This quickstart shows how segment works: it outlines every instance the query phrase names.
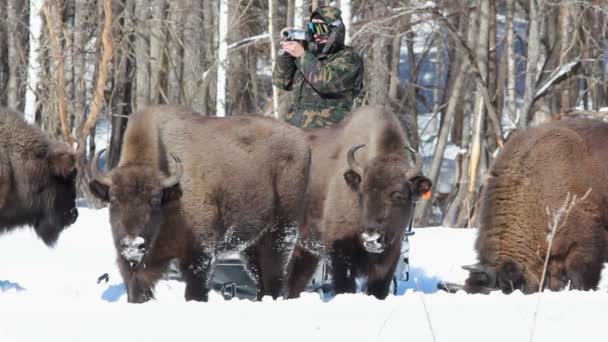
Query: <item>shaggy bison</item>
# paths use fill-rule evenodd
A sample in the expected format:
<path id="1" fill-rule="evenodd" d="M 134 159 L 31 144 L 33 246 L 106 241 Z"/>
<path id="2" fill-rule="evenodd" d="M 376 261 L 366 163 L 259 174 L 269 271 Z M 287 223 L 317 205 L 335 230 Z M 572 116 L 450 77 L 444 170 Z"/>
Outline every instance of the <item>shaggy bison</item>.
<path id="1" fill-rule="evenodd" d="M 608 124 L 590 120 L 573 119 L 548 123 L 516 133 L 510 138 L 491 167 L 481 198 L 479 234 L 476 241 L 479 264 L 466 267 L 470 272 L 463 289 L 471 293 L 486 293 L 499 289 L 506 293 L 518 290 L 528 293 L 539 291 L 543 274 L 545 260 L 548 256 L 544 287 L 553 290 L 568 288 L 585 290 L 594 289 L 598 284 L 602 267 L 608 256 Z M 550 251 L 548 251 L 551 230 L 560 208 L 563 208 L 557 224 Z M 569 211 L 564 210 L 567 198 L 573 199 L 575 195 L 578 199 Z"/>
<path id="2" fill-rule="evenodd" d="M 66 145 L 50 141 L 37 127 L 27 124 L 21 114 L 6 108 L 0 108 L 0 234 L 24 225 L 33 226 L 38 236 L 49 246 L 53 246 L 64 229 L 75 221 L 78 215 L 75 200 L 76 196 L 75 181 L 76 169 L 74 152 Z"/>
<path id="3" fill-rule="evenodd" d="M 303 213 L 307 187 L 310 156 L 308 145 L 297 128 L 273 119 L 257 117 L 234 117 L 226 118 L 204 117 L 187 108 L 171 106 L 153 106 L 130 116 L 118 165 L 107 174 L 100 174 L 95 161 L 93 171 L 95 178 L 90 184 L 91 190 L 100 198 L 110 203 L 110 220 L 121 273 L 127 288 L 129 302 L 143 302 L 153 298 L 153 286 L 166 271 L 170 261 L 177 258 L 186 283 L 185 299 L 189 300 L 206 301 L 217 254 L 227 251 L 238 251 L 257 287 L 258 298 L 268 293 L 276 298 L 284 291 L 287 267 L 296 240 L 297 224 Z"/>
<path id="4" fill-rule="evenodd" d="M 310 199 L 304 221 L 300 228 L 300 236 L 294 256 L 290 282 L 290 297 L 297 297 L 312 276 L 320 258 L 328 257 L 333 273 L 334 289 L 336 293 L 351 293 L 356 291 L 355 279 L 359 277 L 367 278 L 367 293 L 381 299 L 387 296 L 400 253 L 402 241 L 413 214 L 415 201 L 430 191 L 431 183 L 429 179 L 421 175 L 422 163 L 421 157 L 409 149 L 403 129 L 395 116 L 381 108 L 367 108 L 355 110 L 342 123 L 326 128 L 305 130 L 312 147 L 312 161 Z"/>

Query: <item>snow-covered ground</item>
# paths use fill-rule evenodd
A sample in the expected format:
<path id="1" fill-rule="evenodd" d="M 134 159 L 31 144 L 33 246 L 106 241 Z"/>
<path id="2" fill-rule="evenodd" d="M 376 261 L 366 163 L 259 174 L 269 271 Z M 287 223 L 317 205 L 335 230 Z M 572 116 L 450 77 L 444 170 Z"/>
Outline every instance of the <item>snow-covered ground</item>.
<path id="1" fill-rule="evenodd" d="M 352 341 L 546 341 L 608 341 L 608 281 L 603 281 L 600 290 L 593 292 L 575 291 L 526 296 L 518 292 L 508 296 L 497 293 L 489 296 L 445 293 L 436 291 L 436 281 L 462 282 L 467 274 L 459 266 L 475 262 L 473 247 L 476 230 L 437 228 L 417 229 L 411 240 L 411 277 L 404 295 L 391 296 L 383 302 L 361 294 L 338 296 L 328 302 L 322 302 L 317 294 L 305 294 L 301 299 L 254 302 L 243 300 L 224 301 L 219 294 L 214 294 L 208 303 L 185 303 L 183 297 L 184 284 L 174 280 L 160 282 L 156 289 L 157 300 L 141 305 L 127 304 L 123 285 L 114 262 L 115 254 L 112 243 L 107 210 L 91 210 L 81 207 L 78 222 L 64 232 L 54 249 L 47 249 L 29 228 L 0 236 L 0 341 L 176 341 L 209 338 L 219 341 L 253 340 L 276 341 L 333 341 L 345 339 Z M 97 284 L 96 279 L 103 273 L 109 273 L 109 282 Z"/>

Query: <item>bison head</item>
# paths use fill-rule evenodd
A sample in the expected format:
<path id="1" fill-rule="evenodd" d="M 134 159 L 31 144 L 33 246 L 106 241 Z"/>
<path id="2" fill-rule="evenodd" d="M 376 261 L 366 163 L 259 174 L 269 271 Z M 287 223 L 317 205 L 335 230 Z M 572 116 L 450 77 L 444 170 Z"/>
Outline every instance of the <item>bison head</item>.
<path id="1" fill-rule="evenodd" d="M 35 230 L 37 234 L 44 242 L 47 246 L 53 246 L 56 242 L 61 232 L 68 226 L 75 222 L 78 216 L 78 211 L 76 207 L 76 187 L 75 183 L 76 173 L 76 160 L 74 152 L 70 150 L 67 146 L 57 144 L 52 146 L 49 153 L 46 158 L 50 172 L 47 172 L 34 181 L 41 186 L 36 187 L 35 200 L 40 201 L 39 208 L 41 213 L 33 224 Z"/>
<path id="2" fill-rule="evenodd" d="M 365 145 L 358 145 L 351 148 L 347 154 L 349 169 L 343 175 L 350 188 L 357 192 L 361 210 L 360 225 L 361 231 L 359 237 L 363 247 L 370 253 L 381 253 L 395 242 L 400 242 L 413 215 L 414 203 L 424 194 L 429 193 L 431 186 L 431 181 L 420 174 L 422 167 L 422 158 L 414 152 L 416 162 L 412 168 L 404 151 L 395 152 L 381 155 L 370 160 L 364 165 L 360 165 L 355 158 L 355 152 Z"/>
<path id="3" fill-rule="evenodd" d="M 94 178 L 89 185 L 91 190 L 94 195 L 104 201 L 109 202 L 109 211 L 115 246 L 122 259 L 132 267 L 139 265 L 144 259 L 148 252 L 153 248 L 160 231 L 160 227 L 163 219 L 162 210 L 173 204 L 182 194 L 179 182 L 183 172 L 183 167 L 178 157 L 172 154 L 171 155 L 176 164 L 175 173 L 167 177 L 151 166 L 139 164 L 124 164 L 107 174 L 103 174 L 99 171 L 97 163 L 99 155 L 104 151 L 100 151 L 93 160 L 91 169 Z"/>

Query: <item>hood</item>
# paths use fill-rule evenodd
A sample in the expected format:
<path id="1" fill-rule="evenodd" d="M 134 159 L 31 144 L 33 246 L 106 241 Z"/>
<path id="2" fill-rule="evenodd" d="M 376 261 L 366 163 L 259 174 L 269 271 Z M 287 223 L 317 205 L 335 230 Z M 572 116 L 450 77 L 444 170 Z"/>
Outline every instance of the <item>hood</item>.
<path id="1" fill-rule="evenodd" d="M 311 14 L 310 21 L 316 15 L 320 16 L 330 27 L 330 31 L 327 43 L 318 57 L 322 58 L 328 55 L 336 52 L 340 50 L 344 47 L 345 33 L 345 27 L 341 17 L 341 12 L 338 8 L 331 6 L 325 6 L 315 9 Z"/>

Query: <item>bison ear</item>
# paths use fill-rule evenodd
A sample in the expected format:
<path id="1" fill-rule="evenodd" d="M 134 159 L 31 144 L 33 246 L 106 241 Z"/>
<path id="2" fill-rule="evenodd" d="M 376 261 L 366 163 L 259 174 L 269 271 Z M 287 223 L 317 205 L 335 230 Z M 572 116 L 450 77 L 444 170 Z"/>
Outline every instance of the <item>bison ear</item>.
<path id="1" fill-rule="evenodd" d="M 181 187 L 179 183 L 176 184 L 170 187 L 163 189 L 162 196 L 162 204 L 165 204 L 175 200 L 177 200 L 182 197 L 182 192 Z"/>
<path id="2" fill-rule="evenodd" d="M 96 180 L 92 180 L 89 184 L 89 187 L 94 196 L 105 202 L 109 202 L 109 187 Z"/>
<path id="3" fill-rule="evenodd" d="M 349 170 L 344 173 L 344 178 L 346 182 L 351 188 L 352 190 L 357 191 L 358 191 L 361 180 L 361 176 L 356 172 L 352 170 Z"/>
<path id="4" fill-rule="evenodd" d="M 432 182 L 427 177 L 423 176 L 417 176 L 409 180 L 412 184 L 414 198 L 417 199 L 421 198 L 426 200 L 430 199 L 431 195 Z"/>
<path id="5" fill-rule="evenodd" d="M 64 151 L 52 151 L 49 157 L 49 161 L 52 172 L 56 177 L 66 178 L 75 174 L 76 166 L 76 160 L 75 156 L 72 152 Z"/>

